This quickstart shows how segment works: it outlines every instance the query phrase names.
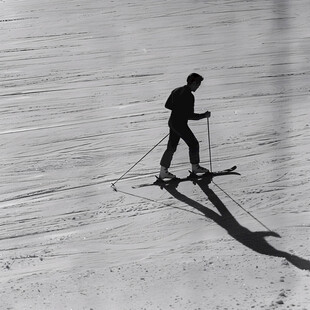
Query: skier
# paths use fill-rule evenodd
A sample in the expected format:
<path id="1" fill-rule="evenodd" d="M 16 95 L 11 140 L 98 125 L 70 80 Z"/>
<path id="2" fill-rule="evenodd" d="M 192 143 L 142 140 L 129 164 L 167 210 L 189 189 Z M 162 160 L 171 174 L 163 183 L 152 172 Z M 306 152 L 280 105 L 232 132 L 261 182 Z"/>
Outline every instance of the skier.
<path id="1" fill-rule="evenodd" d="M 200 166 L 199 143 L 195 136 L 188 125 L 188 120 L 199 120 L 204 118 L 208 118 L 212 115 L 209 111 L 199 114 L 194 112 L 194 105 L 195 99 L 193 94 L 199 87 L 204 78 L 200 75 L 196 73 L 191 73 L 187 78 L 187 85 L 174 89 L 171 93 L 166 102 L 165 107 L 171 110 L 171 113 L 168 124 L 170 129 L 167 147 L 161 159 L 160 164 L 161 166 L 159 176 L 160 179 L 172 179 L 177 177 L 168 170 L 180 139 L 183 139 L 189 148 L 189 154 L 190 162 L 192 165 L 192 172 L 197 174 L 208 172 L 208 169 Z"/>

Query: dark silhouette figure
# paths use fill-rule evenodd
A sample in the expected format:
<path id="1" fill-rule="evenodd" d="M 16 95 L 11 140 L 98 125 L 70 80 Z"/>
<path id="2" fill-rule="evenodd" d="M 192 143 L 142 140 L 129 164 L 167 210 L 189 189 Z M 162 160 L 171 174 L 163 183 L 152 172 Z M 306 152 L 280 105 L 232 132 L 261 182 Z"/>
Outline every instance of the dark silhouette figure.
<path id="1" fill-rule="evenodd" d="M 310 270 L 310 261 L 304 259 L 286 252 L 282 251 L 276 249 L 265 240 L 266 236 L 281 237 L 277 233 L 269 231 L 261 231 L 253 232 L 239 224 L 238 222 L 219 198 L 209 187 L 210 180 L 206 180 L 202 179 L 197 181 L 196 183 L 206 195 L 212 204 L 216 207 L 220 214 L 219 214 L 181 193 L 176 189 L 177 185 L 172 183 L 164 187 L 169 193 L 177 199 L 185 203 L 203 213 L 207 218 L 211 219 L 226 230 L 230 236 L 255 252 L 271 256 L 284 258 L 299 269 Z"/>
<path id="2" fill-rule="evenodd" d="M 211 113 L 207 111 L 204 113 L 194 113 L 195 98 L 193 94 L 200 86 L 204 78 L 200 75 L 196 73 L 192 73 L 187 78 L 187 84 L 172 91 L 166 102 L 165 107 L 171 111 L 170 117 L 168 122 L 169 128 L 169 138 L 167 147 L 160 161 L 161 168 L 159 176 L 162 179 L 171 179 L 176 177 L 175 175 L 168 171 L 174 154 L 181 138 L 189 146 L 189 156 L 192 167 L 192 171 L 196 173 L 204 173 L 208 171 L 206 168 L 200 166 L 199 143 L 193 132 L 188 125 L 188 120 L 199 120 L 210 117 Z"/>

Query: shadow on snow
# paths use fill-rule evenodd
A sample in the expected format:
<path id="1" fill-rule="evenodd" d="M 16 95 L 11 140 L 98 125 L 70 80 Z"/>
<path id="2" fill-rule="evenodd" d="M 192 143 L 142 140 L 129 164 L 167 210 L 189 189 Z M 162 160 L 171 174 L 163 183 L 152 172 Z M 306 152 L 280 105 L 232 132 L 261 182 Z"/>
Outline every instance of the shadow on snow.
<path id="1" fill-rule="evenodd" d="M 206 195 L 212 204 L 216 207 L 220 214 L 219 214 L 181 193 L 177 189 L 177 184 L 172 182 L 163 188 L 167 190 L 172 196 L 181 201 L 203 213 L 206 217 L 212 220 L 226 230 L 230 236 L 255 252 L 270 256 L 285 258 L 289 262 L 300 269 L 306 270 L 310 270 L 310 261 L 304 259 L 286 252 L 282 251 L 276 249 L 265 240 L 265 237 L 271 236 L 276 237 L 280 237 L 280 235 L 275 232 L 269 231 L 261 231 L 253 232 L 243 226 L 236 220 L 216 194 L 209 188 L 210 180 L 206 179 L 196 181 L 196 183 Z"/>

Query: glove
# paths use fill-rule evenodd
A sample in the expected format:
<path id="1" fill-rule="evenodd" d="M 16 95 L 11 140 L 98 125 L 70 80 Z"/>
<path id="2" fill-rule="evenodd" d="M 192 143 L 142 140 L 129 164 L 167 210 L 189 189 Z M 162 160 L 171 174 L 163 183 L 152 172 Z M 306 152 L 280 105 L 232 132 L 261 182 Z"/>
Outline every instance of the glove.
<path id="1" fill-rule="evenodd" d="M 211 112 L 207 111 L 204 113 L 204 118 L 210 118 L 211 114 Z"/>

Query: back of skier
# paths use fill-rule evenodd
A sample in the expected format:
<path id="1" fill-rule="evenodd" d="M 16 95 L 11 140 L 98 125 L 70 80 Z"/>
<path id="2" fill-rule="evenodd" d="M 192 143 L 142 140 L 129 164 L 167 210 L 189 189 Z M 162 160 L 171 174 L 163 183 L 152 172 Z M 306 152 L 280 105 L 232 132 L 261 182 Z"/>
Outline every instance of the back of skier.
<path id="1" fill-rule="evenodd" d="M 209 111 L 199 114 L 194 112 L 194 107 L 195 99 L 193 94 L 199 87 L 204 78 L 200 75 L 196 73 L 192 73 L 187 78 L 187 83 L 186 85 L 173 90 L 167 100 L 165 107 L 171 110 L 171 113 L 168 124 L 170 129 L 167 147 L 160 161 L 161 168 L 160 169 L 159 178 L 164 179 L 171 179 L 177 177 L 169 171 L 169 170 L 173 156 L 181 139 L 185 141 L 189 148 L 189 156 L 192 167 L 192 172 L 197 173 L 203 173 L 208 172 L 208 169 L 200 166 L 199 143 L 195 136 L 188 125 L 188 120 L 198 120 L 210 117 L 211 113 Z"/>

